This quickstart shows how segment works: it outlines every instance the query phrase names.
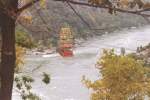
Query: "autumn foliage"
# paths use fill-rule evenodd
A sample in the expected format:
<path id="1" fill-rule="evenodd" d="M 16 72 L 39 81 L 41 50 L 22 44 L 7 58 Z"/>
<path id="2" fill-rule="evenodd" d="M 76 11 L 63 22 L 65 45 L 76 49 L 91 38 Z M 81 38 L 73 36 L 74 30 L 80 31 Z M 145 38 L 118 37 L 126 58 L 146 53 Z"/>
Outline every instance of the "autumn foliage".
<path id="1" fill-rule="evenodd" d="M 150 8 L 150 2 L 145 2 L 142 0 L 88 0 L 89 3 L 93 5 L 99 5 L 109 8 L 109 13 L 114 14 L 112 13 L 116 13 L 116 12 L 115 8 L 128 9 L 128 10 L 131 9 L 131 10 L 134 9 L 143 9 Z"/>
<path id="2" fill-rule="evenodd" d="M 30 34 L 27 33 L 22 31 L 16 31 L 16 44 L 22 47 L 30 49 L 36 46 L 36 45 L 33 39 Z"/>
<path id="3" fill-rule="evenodd" d="M 138 61 L 131 57 L 127 55 L 123 56 L 124 55 L 119 55 L 115 54 L 113 50 L 107 51 L 108 50 L 104 50 L 103 56 L 99 59 L 98 60 L 97 65 L 100 71 L 100 73 L 102 76 L 102 78 L 100 78 L 97 80 L 93 82 L 87 79 L 83 78 L 83 81 L 84 83 L 88 88 L 93 90 L 92 94 L 91 95 L 91 100 L 145 100 L 143 99 L 147 96 L 150 96 L 150 78 L 147 76 L 150 71 L 148 68 L 143 66 L 143 62 L 139 60 L 140 61 Z"/>
<path id="4" fill-rule="evenodd" d="M 145 2 L 142 0 L 89 0 L 88 2 L 92 4 L 97 5 L 111 6 L 122 7 L 122 8 L 126 6 L 126 7 L 133 8 L 137 6 L 140 8 L 145 8 L 145 5 L 149 5 L 149 2 Z"/>
<path id="5" fill-rule="evenodd" d="M 15 70 L 16 72 L 21 71 L 19 70 L 23 67 L 21 67 L 24 63 L 25 50 L 26 49 L 20 46 L 16 45 L 16 65 Z"/>

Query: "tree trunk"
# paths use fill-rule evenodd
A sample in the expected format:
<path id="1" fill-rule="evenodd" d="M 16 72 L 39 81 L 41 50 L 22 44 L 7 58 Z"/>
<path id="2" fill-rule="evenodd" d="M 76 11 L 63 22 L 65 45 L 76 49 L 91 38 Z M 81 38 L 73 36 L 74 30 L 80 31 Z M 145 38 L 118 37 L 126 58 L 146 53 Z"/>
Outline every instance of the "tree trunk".
<path id="1" fill-rule="evenodd" d="M 1 14 L 0 19 L 1 17 L 1 27 L 2 41 L 1 62 L 0 74 L 1 80 L 0 98 L 0 100 L 11 100 L 12 95 L 12 91 L 14 75 L 15 59 L 15 20 L 11 18 L 11 17 L 6 14 Z"/>
<path id="2" fill-rule="evenodd" d="M 15 54 L 15 23 L 16 19 L 14 15 L 14 17 L 12 17 L 17 9 L 18 4 L 18 0 L 7 0 L 5 7 L 5 9 L 0 9 L 0 23 L 2 39 L 1 57 L 0 76 L 1 81 L 0 79 L 1 84 L 0 91 L 0 100 L 11 100 L 12 96 L 13 83 L 14 77 L 14 71 L 16 55 Z"/>

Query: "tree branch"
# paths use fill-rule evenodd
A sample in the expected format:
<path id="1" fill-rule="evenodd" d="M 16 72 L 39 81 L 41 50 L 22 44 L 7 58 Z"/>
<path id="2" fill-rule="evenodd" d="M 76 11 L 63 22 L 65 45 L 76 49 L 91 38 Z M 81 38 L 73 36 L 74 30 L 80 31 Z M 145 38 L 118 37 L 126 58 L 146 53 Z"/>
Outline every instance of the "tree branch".
<path id="1" fill-rule="evenodd" d="M 26 9 L 30 7 L 36 3 L 40 1 L 41 0 L 34 0 L 26 4 L 22 7 L 16 10 L 18 11 L 15 12 L 20 13 Z"/>
<path id="2" fill-rule="evenodd" d="M 101 5 L 94 5 L 84 2 L 75 1 L 69 0 L 53 0 L 55 1 L 68 2 L 75 5 L 80 5 L 90 7 L 100 8 L 109 9 L 113 9 L 115 11 L 124 13 L 128 13 L 132 14 L 139 15 L 147 17 L 150 17 L 150 14 L 147 14 L 141 12 L 150 11 L 150 8 L 143 9 L 134 11 L 132 10 L 127 10 L 113 7 L 109 6 Z"/>
<path id="3" fill-rule="evenodd" d="M 75 10 L 69 2 L 67 2 L 68 5 L 79 18 L 87 25 L 87 27 L 91 29 L 90 24 L 89 26 L 89 22 L 88 24 L 83 17 Z"/>
<path id="4" fill-rule="evenodd" d="M 95 29 L 97 28 L 92 28 L 88 22 L 82 17 L 83 16 L 79 14 L 72 5 L 68 2 L 67 3 L 68 5 L 73 11 L 81 20 L 82 21 L 83 21 L 86 26 L 87 24 L 87 27 L 91 30 L 104 30 L 104 28 L 102 29 L 103 28 L 99 28 Z"/>

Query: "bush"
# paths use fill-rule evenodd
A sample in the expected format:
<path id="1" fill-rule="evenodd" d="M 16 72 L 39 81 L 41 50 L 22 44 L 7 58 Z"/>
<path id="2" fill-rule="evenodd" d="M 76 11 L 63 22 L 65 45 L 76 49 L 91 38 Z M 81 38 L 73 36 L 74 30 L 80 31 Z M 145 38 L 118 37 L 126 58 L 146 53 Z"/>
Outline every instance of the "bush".
<path id="1" fill-rule="evenodd" d="M 98 60 L 97 65 L 100 71 L 100 73 L 102 76 L 103 77 L 93 82 L 87 79 L 86 80 L 84 76 L 83 80 L 84 84 L 89 88 L 93 90 L 93 92 L 91 95 L 91 100 L 144 100 L 145 96 L 150 96 L 150 79 L 147 75 L 150 71 L 148 68 L 143 66 L 144 65 L 142 61 L 136 60 L 130 56 L 126 55 L 119 55 L 115 54 L 113 50 L 107 51 L 109 50 L 104 50 L 103 56 L 99 59 Z"/>
<path id="2" fill-rule="evenodd" d="M 22 98 L 22 100 L 41 100 L 39 96 L 38 96 L 32 92 L 32 85 L 31 85 L 34 81 L 34 79 L 32 77 L 23 75 L 16 75 L 14 80 L 16 83 L 17 90 L 20 94 Z"/>
<path id="3" fill-rule="evenodd" d="M 34 47 L 36 47 L 36 45 L 31 36 L 28 34 L 22 31 L 17 31 L 16 34 L 16 44 L 22 47 L 29 48 L 30 49 Z"/>
<path id="4" fill-rule="evenodd" d="M 19 74 L 15 74 L 15 79 L 14 79 L 16 87 L 17 92 L 21 94 L 20 95 L 22 98 L 22 100 L 43 100 L 39 97 L 41 96 L 39 96 L 33 92 L 32 84 L 34 81 L 35 80 L 31 77 L 26 75 Z M 42 82 L 46 84 L 47 86 L 50 82 L 50 75 L 44 72 L 43 75 L 43 77 Z"/>

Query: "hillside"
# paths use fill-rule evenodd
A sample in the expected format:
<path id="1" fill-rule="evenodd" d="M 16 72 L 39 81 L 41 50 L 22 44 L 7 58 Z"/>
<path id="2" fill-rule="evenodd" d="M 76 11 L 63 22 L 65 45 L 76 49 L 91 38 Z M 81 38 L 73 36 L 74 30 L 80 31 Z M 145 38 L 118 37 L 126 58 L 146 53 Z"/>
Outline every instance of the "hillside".
<path id="1" fill-rule="evenodd" d="M 70 25 L 72 28 L 74 32 L 76 37 L 81 37 L 85 38 L 89 36 L 91 36 L 95 34 L 98 35 L 102 34 L 106 32 L 110 32 L 116 30 L 127 27 L 138 26 L 145 24 L 147 24 L 147 22 L 140 16 L 125 14 L 117 13 L 117 15 L 111 15 L 104 10 L 105 9 L 91 8 L 78 6 L 74 6 L 73 4 L 74 9 L 82 16 L 87 23 L 87 24 L 82 21 L 73 11 L 66 3 L 58 2 L 56 2 L 52 0 L 48 0 L 47 3 L 47 8 L 45 9 L 40 9 L 38 6 L 38 4 L 29 9 L 31 14 L 32 14 L 33 19 L 32 24 L 23 24 L 23 27 L 32 34 L 34 38 L 39 39 L 49 39 L 51 36 L 54 40 L 54 37 L 57 38 L 60 28 L 61 27 L 66 23 Z M 88 26 L 89 24 L 90 28 Z"/>

